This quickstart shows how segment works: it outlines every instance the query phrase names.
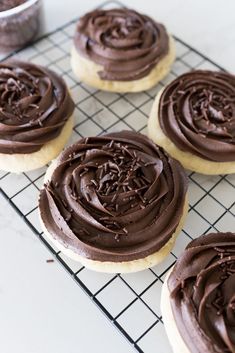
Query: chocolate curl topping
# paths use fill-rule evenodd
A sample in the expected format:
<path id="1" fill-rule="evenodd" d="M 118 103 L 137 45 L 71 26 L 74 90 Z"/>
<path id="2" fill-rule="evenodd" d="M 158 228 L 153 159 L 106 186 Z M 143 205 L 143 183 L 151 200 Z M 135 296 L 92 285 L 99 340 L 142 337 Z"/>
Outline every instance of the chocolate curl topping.
<path id="1" fill-rule="evenodd" d="M 0 153 L 4 153 L 8 154 L 15 153 L 30 153 L 38 151 L 44 144 L 57 137 L 60 133 L 65 123 L 71 115 L 74 109 L 74 105 L 63 80 L 50 70 L 28 63 L 17 61 L 9 61 L 0 64 Z"/>
<path id="2" fill-rule="evenodd" d="M 161 96 L 159 106 L 159 120 L 161 128 L 176 146 L 183 151 L 189 152 L 204 159 L 217 162 L 222 162 L 235 161 L 235 76 L 226 73 L 207 71 L 193 71 L 179 77 L 167 86 L 164 90 Z"/>
<path id="3" fill-rule="evenodd" d="M 159 250 L 172 236 L 182 216 L 187 186 L 186 176 L 180 165 L 144 136 L 133 132 L 124 131 L 97 137 L 92 137 L 81 140 L 66 150 L 62 155 L 50 181 L 41 192 L 40 201 L 41 217 L 49 232 L 58 240 L 78 253 L 85 257 L 101 261 L 127 261 L 147 256 Z"/>
<path id="4" fill-rule="evenodd" d="M 85 15 L 79 20 L 76 31 L 74 40 L 75 46 L 79 53 L 98 64 L 104 67 L 99 73 L 100 78 L 104 80 L 129 81 L 139 79 L 148 75 L 155 65 L 168 53 L 169 45 L 168 35 L 164 26 L 156 22 L 150 18 L 135 11 L 127 9 L 115 9 L 111 10 L 96 10 Z"/>

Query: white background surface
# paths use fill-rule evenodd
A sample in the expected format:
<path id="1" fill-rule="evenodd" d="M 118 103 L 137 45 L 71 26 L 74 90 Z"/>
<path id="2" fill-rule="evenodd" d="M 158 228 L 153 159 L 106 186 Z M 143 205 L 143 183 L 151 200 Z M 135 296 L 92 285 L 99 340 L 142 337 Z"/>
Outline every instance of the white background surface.
<path id="1" fill-rule="evenodd" d="M 57 262 L 49 263 L 45 260 L 52 258 L 51 254 L 39 241 L 23 221 L 0 194 L 0 314 L 0 353 L 94 353 L 117 353 L 123 352 L 128 353 L 133 351 L 131 347 L 112 326 L 110 322 L 105 319 L 103 315 Z"/>
<path id="2" fill-rule="evenodd" d="M 4 199 L 0 197 L 0 352 L 5 353 L 100 353 L 113 353 L 120 352 L 127 353 L 132 351 L 130 346 L 103 316 L 103 315 L 56 262 L 49 264 L 45 261 L 52 256 L 41 244 L 22 221 L 14 212 Z M 166 24 L 169 30 L 229 70 L 235 72 L 235 23 L 234 19 L 235 7 L 234 0 L 223 2 L 216 0 L 187 0 L 174 0 L 156 1 L 131 0 L 122 2 L 129 6 L 145 12 Z M 97 0 L 82 1 L 76 0 L 45 0 L 46 18 L 46 29 L 50 31 L 99 4 Z"/>

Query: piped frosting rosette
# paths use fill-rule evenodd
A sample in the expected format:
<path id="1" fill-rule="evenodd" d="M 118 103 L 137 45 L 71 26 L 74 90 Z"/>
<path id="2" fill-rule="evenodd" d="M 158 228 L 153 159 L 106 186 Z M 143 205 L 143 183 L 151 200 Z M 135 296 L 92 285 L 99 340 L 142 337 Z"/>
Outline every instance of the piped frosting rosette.
<path id="1" fill-rule="evenodd" d="M 0 153 L 9 154 L 26 154 L 35 152 L 40 150 L 43 145 L 57 137 L 74 110 L 74 105 L 63 79 L 53 72 L 48 69 L 29 63 L 18 61 L 8 61 L 0 64 Z"/>
<path id="2" fill-rule="evenodd" d="M 166 136 L 181 150 L 185 151 L 209 161 L 224 162 L 235 161 L 235 76 L 223 72 L 203 71 L 198 70 L 187 73 L 179 77 L 172 82 L 164 89 L 159 102 L 159 120 L 161 128 Z"/>
<path id="3" fill-rule="evenodd" d="M 47 230 L 52 236 L 66 247 L 78 254 L 92 260 L 118 262 L 129 261 L 145 257 L 157 251 L 167 243 L 176 229 L 182 216 L 187 188 L 187 181 L 186 176 L 180 164 L 171 158 L 160 148 L 155 145 L 146 137 L 140 134 L 127 131 L 96 137 L 90 137 L 79 141 L 64 151 L 59 158 L 50 180 L 45 185 L 41 192 L 39 205 L 42 220 Z"/>
<path id="4" fill-rule="evenodd" d="M 178 260 L 169 278 L 167 283 L 170 294 L 170 299 L 172 311 L 179 331 L 190 351 L 194 353 L 235 353 L 235 233 L 213 233 L 194 240 L 190 243 Z"/>
<path id="5" fill-rule="evenodd" d="M 169 48 L 169 38 L 164 26 L 156 22 L 147 16 L 139 14 L 135 11 L 128 9 L 115 9 L 111 10 L 96 10 L 87 14 L 80 19 L 77 26 L 74 41 L 77 51 L 92 61 L 104 67 L 99 73 L 100 78 L 104 80 L 125 81 L 136 80 L 145 77 L 168 52 Z"/>

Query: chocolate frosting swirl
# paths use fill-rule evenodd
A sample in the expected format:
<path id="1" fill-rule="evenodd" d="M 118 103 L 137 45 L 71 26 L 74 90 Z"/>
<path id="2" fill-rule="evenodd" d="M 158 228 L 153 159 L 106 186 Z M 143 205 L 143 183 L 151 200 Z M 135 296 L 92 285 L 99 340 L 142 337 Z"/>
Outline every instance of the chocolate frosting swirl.
<path id="1" fill-rule="evenodd" d="M 93 260 L 118 262 L 129 261 L 145 257 L 159 250 L 171 237 L 179 223 L 182 216 L 187 186 L 187 180 L 184 171 L 179 163 L 171 158 L 160 148 L 155 145 L 147 137 L 134 132 L 125 131 L 97 137 L 92 137 L 80 140 L 62 153 L 59 159 L 59 163 L 54 171 L 51 179 L 41 191 L 39 204 L 42 221 L 51 235 L 65 246 L 71 249 L 80 255 Z"/>
<path id="2" fill-rule="evenodd" d="M 63 79 L 53 72 L 49 70 L 33 64 L 17 61 L 9 61 L 0 64 L 0 153 L 11 154 L 17 153 L 22 154 L 35 152 L 41 149 L 44 144 L 57 137 L 60 133 L 65 123 L 71 115 L 74 109 L 74 104 L 68 92 L 67 88 Z"/>
<path id="3" fill-rule="evenodd" d="M 139 14 L 135 11 L 124 8 L 123 9 L 103 10 L 96 10 L 87 14 L 79 20 L 76 31 L 74 40 L 75 46 L 79 53 L 98 64 L 103 65 L 103 70 L 98 73 L 101 79 L 105 80 L 128 81 L 139 79 L 144 77 L 149 74 L 158 61 L 168 53 L 169 39 L 164 26 L 156 22 L 147 16 Z"/>
<path id="4" fill-rule="evenodd" d="M 213 233 L 208 235 L 200 237 L 190 243 L 176 263 L 167 283 L 169 288 L 171 305 L 178 329 L 189 349 L 193 353 L 235 353 L 235 233 Z"/>
<path id="5" fill-rule="evenodd" d="M 164 90 L 161 96 L 159 106 L 159 119 L 160 125 L 163 131 L 179 149 L 193 154 L 210 161 L 221 162 L 235 161 L 235 76 L 223 72 L 203 71 L 198 70 L 187 73 L 179 77 L 169 84 Z"/>

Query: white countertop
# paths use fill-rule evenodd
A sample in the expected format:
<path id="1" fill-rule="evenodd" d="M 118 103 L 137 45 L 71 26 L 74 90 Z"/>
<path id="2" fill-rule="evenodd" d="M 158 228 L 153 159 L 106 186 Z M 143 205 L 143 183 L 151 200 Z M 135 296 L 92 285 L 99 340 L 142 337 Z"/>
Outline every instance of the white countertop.
<path id="1" fill-rule="evenodd" d="M 48 250 L 37 240 L 35 236 L 14 211 L 4 198 L 0 196 L 0 322 L 0 352 L 5 353 L 98 353 L 133 352 L 132 348 L 96 307 L 86 295 L 66 273 L 57 262 L 47 263 L 46 260 L 52 257 Z M 165 23 L 169 30 L 228 70 L 235 72 L 235 51 L 234 47 L 235 39 L 235 25 L 234 21 L 235 5 L 234 0 L 228 0 L 224 2 L 217 0 L 198 1 L 168 0 L 162 1 L 158 0 L 123 0 L 125 4 L 148 14 Z M 96 0 L 83 1 L 73 0 L 60 1 L 52 0 L 45 0 L 46 18 L 46 30 L 50 31 L 101 3 Z"/>
<path id="2" fill-rule="evenodd" d="M 47 260 L 52 258 L 51 253 L 46 249 L 3 197 L 0 195 L 0 292 L 0 352 L 6 353 L 90 353 L 94 351 L 98 353 L 108 352 L 113 353 L 123 352 L 128 353 L 133 351 L 130 345 L 123 339 L 119 333 L 96 307 L 89 298 L 78 286 L 57 262 L 47 263 Z"/>

